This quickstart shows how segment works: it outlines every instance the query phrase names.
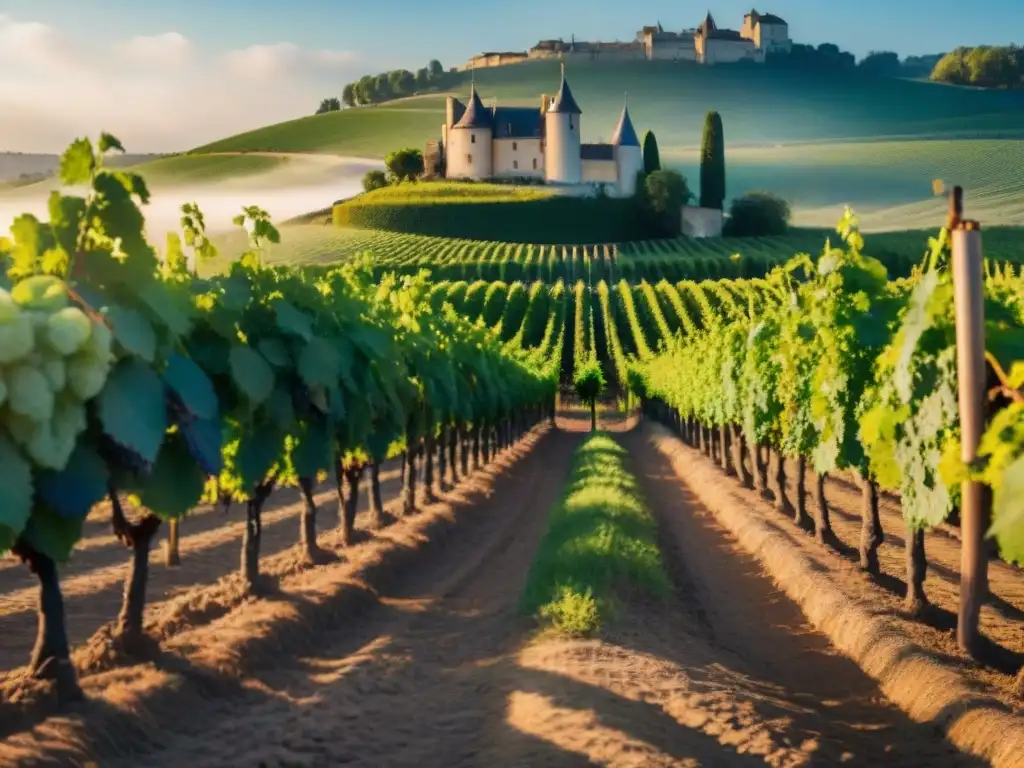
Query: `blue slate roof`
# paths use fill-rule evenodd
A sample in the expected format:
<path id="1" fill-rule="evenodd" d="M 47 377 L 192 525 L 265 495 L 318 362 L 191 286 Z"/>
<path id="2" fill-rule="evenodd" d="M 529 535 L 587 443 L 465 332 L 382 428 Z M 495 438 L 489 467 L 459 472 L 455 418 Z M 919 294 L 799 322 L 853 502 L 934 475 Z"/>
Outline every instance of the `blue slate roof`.
<path id="1" fill-rule="evenodd" d="M 574 98 L 565 77 L 564 66 L 562 67 L 562 78 L 560 87 L 548 111 L 552 113 L 563 113 L 581 115 L 582 112 Z"/>
<path id="2" fill-rule="evenodd" d="M 580 150 L 581 160 L 605 160 L 607 161 L 614 160 L 614 147 L 610 144 L 581 144 Z"/>
<path id="3" fill-rule="evenodd" d="M 533 107 L 496 107 L 492 112 L 492 117 L 495 138 L 540 138 L 542 122 L 539 108 Z"/>
<path id="4" fill-rule="evenodd" d="M 469 102 L 462 116 L 453 127 L 458 128 L 474 129 L 479 128 L 493 128 L 491 112 L 482 104 L 474 84 L 471 89 L 471 93 Z"/>
<path id="5" fill-rule="evenodd" d="M 618 124 L 611 140 L 612 145 L 640 147 L 640 143 L 629 115 L 627 107 L 624 107 Z"/>

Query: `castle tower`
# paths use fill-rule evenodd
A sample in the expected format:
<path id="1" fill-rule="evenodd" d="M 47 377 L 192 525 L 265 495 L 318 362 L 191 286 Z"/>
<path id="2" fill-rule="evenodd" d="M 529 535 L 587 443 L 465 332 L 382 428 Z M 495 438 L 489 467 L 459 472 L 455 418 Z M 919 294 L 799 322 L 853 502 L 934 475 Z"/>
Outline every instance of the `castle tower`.
<path id="1" fill-rule="evenodd" d="M 493 175 L 493 124 L 492 113 L 481 102 L 474 83 L 471 88 L 471 95 L 465 111 L 457 123 L 448 131 L 447 164 L 447 178 L 487 179 Z"/>
<path id="2" fill-rule="evenodd" d="M 565 77 L 565 68 L 563 62 L 560 88 L 544 116 L 545 124 L 545 177 L 549 183 L 580 184 L 582 177 L 580 117 L 582 113 L 573 96 Z"/>
<path id="3" fill-rule="evenodd" d="M 633 195 L 636 190 L 637 175 L 643 170 L 643 159 L 641 145 L 628 112 L 628 107 L 624 106 L 619 122 L 611 141 L 614 153 L 620 195 L 624 197 Z"/>

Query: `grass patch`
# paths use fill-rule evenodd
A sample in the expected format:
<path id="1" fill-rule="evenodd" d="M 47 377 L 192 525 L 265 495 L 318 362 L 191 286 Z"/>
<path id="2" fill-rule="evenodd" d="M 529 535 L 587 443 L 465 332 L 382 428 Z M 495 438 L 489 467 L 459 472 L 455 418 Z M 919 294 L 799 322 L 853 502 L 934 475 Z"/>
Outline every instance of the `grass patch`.
<path id="1" fill-rule="evenodd" d="M 521 604 L 524 611 L 539 618 L 543 623 L 561 633 L 578 636 L 591 635 L 615 615 L 618 602 L 638 593 L 656 597 L 666 595 L 671 588 L 656 541 L 656 523 L 645 505 L 634 475 L 626 468 L 626 452 L 609 435 L 597 434 L 587 438 L 574 454 L 573 465 L 563 498 L 551 511 L 547 530 L 530 571 Z"/>

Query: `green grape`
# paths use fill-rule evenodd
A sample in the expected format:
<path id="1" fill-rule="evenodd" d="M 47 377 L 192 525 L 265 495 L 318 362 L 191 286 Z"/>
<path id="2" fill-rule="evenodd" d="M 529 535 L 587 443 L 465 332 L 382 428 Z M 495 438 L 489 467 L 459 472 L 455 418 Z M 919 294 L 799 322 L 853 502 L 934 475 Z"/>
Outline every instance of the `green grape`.
<path id="1" fill-rule="evenodd" d="M 54 394 L 44 374 L 37 368 L 33 368 L 26 365 L 20 365 L 8 371 L 6 378 L 8 389 L 8 405 L 13 412 L 39 422 L 47 421 L 52 417 L 54 406 Z"/>
<path id="2" fill-rule="evenodd" d="M 93 324 L 81 309 L 74 307 L 67 307 L 47 317 L 46 341 L 52 349 L 64 356 L 68 356 L 78 351 L 90 338 Z"/>

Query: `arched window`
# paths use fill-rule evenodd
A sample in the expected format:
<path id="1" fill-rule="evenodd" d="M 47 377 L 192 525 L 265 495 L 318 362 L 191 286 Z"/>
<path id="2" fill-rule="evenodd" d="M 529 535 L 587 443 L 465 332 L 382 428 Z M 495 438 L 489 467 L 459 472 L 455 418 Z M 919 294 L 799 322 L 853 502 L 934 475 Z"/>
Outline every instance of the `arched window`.
<path id="1" fill-rule="evenodd" d="M 471 143 L 476 143 L 476 136 L 475 134 L 471 134 Z"/>
<path id="2" fill-rule="evenodd" d="M 536 170 L 538 165 L 538 163 L 537 158 L 533 158 L 533 169 Z"/>
<path id="3" fill-rule="evenodd" d="M 570 131 L 573 130 L 574 126 L 573 121 L 573 116 L 569 115 L 568 119 L 569 123 L 569 127 Z"/>

